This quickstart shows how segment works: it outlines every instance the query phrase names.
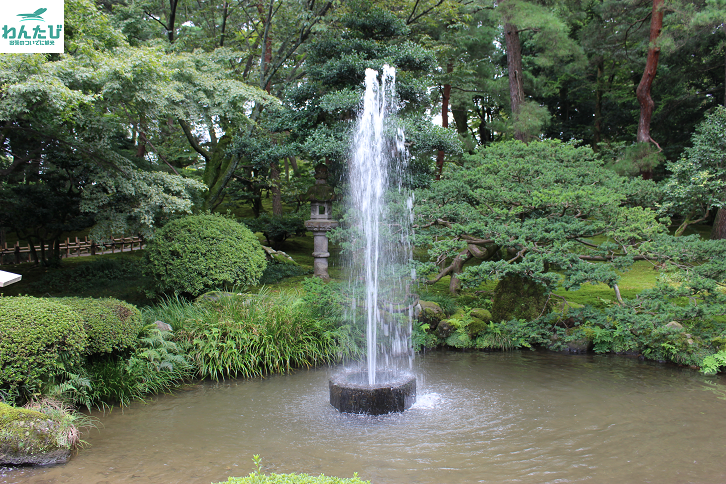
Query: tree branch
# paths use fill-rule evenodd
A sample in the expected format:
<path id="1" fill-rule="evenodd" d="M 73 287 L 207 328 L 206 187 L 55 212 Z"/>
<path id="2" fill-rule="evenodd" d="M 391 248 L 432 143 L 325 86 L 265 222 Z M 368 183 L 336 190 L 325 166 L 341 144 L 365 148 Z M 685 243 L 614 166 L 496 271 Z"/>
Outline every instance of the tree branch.
<path id="1" fill-rule="evenodd" d="M 193 149 L 203 157 L 208 164 L 211 160 L 211 154 L 201 146 L 191 132 L 191 128 L 185 120 L 178 118 L 177 120 L 188 140 Z"/>

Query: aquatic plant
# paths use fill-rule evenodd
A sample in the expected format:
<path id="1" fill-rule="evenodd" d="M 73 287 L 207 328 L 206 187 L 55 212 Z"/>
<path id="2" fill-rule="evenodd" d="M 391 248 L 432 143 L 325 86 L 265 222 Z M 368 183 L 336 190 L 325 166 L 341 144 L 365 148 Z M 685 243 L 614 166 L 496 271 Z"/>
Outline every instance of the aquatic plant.
<path id="1" fill-rule="evenodd" d="M 224 484 L 370 484 L 370 481 L 364 481 L 357 477 L 357 473 L 351 478 L 341 478 L 322 475 L 316 476 L 311 476 L 307 474 L 299 474 L 295 473 L 287 474 L 277 474 L 273 473 L 268 475 L 262 472 L 261 463 L 261 459 L 259 455 L 254 455 L 253 460 L 257 469 L 248 476 L 244 477 L 230 477 Z"/>

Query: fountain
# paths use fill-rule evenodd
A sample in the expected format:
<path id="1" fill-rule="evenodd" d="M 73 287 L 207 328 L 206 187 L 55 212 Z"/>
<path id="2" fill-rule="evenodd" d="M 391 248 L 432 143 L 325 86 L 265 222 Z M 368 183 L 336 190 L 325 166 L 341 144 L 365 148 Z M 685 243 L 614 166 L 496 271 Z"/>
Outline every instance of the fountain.
<path id="1" fill-rule="evenodd" d="M 365 321 L 367 350 L 365 367 L 347 369 L 329 380 L 330 404 L 342 412 L 377 415 L 402 411 L 410 407 L 416 400 L 416 379 L 411 372 L 413 354 L 410 343 L 412 307 L 406 300 L 412 275 L 409 264 L 412 258 L 410 241 L 413 202 L 404 186 L 406 159 L 403 130 L 394 126 L 396 106 L 395 83 L 395 69 L 384 65 L 380 79 L 376 70 L 366 69 L 366 89 L 358 119 L 350 167 L 350 212 L 353 218 L 353 232 L 350 288 L 355 297 L 348 317 Z"/>

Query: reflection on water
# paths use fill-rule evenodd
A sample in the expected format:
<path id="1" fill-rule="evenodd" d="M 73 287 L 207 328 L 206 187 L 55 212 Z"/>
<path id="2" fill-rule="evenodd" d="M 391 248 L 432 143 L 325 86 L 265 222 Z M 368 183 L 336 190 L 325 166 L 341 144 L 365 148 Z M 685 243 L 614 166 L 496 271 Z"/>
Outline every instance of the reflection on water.
<path id="1" fill-rule="evenodd" d="M 200 384 L 100 417 L 104 427 L 86 437 L 91 445 L 65 465 L 48 468 L 0 468 L 0 483 L 206 483 L 221 481 L 232 475 L 245 475 L 253 470 L 252 454 L 261 454 L 266 471 L 350 476 L 355 472 L 374 483 L 543 483 L 547 482 L 640 483 L 710 483 L 726 481 L 724 458 L 726 446 L 726 387 L 722 378 L 705 377 L 695 372 L 620 357 L 563 355 L 528 351 L 508 353 L 474 353 L 432 352 L 416 359 L 419 394 L 417 403 L 405 413 L 377 417 L 341 414 L 327 404 L 327 379 L 336 369 L 325 368 L 263 379 Z"/>

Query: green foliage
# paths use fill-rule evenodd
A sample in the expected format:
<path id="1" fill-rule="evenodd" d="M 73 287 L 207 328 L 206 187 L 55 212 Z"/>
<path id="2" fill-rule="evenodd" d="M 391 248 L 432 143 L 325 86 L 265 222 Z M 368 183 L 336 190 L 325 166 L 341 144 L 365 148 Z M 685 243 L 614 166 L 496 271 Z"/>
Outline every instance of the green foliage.
<path id="1" fill-rule="evenodd" d="M 353 478 L 344 478 L 330 477 L 322 475 L 318 476 L 310 476 L 306 474 L 274 474 L 267 475 L 262 473 L 261 458 L 259 455 L 253 455 L 253 461 L 257 469 L 246 477 L 229 477 L 225 483 L 216 483 L 219 484 L 370 484 L 369 481 L 363 481 L 359 479 L 356 472 Z"/>
<path id="2" fill-rule="evenodd" d="M 149 272 L 155 278 L 155 287 L 158 292 L 186 294 L 196 296 L 208 290 L 226 287 L 256 285 L 267 264 L 264 251 L 254 235 L 250 230 L 234 221 L 218 215 L 196 215 L 175 220 L 164 226 L 149 245 L 145 254 Z"/>
<path id="3" fill-rule="evenodd" d="M 635 143 L 625 148 L 620 159 L 611 165 L 611 168 L 620 174 L 630 176 L 639 176 L 644 172 L 652 172 L 654 168 L 661 164 L 664 159 L 663 154 L 655 147 L 649 143 Z"/>
<path id="4" fill-rule="evenodd" d="M 311 307 L 298 297 L 290 294 L 270 295 L 263 293 L 256 295 L 229 295 L 213 301 L 200 302 L 209 309 L 202 319 L 188 320 L 175 337 L 179 339 L 197 368 L 200 376 L 216 379 L 240 376 L 247 377 L 262 376 L 271 373 L 284 373 L 298 367 L 309 367 L 319 364 L 336 362 L 353 355 L 358 351 L 347 328 L 319 318 Z"/>
<path id="5" fill-rule="evenodd" d="M 416 351 L 439 346 L 446 346 L 459 349 L 501 350 L 505 351 L 522 348 L 530 348 L 534 346 L 545 346 L 549 345 L 552 328 L 549 324 L 545 325 L 540 321 L 510 320 L 499 323 L 483 320 L 475 315 L 482 315 L 480 310 L 468 308 L 459 311 L 449 319 L 444 320 L 439 324 L 446 327 L 446 333 L 432 330 L 429 324 L 418 322 L 414 324 L 412 339 Z"/>
<path id="6" fill-rule="evenodd" d="M 289 237 L 296 234 L 305 232 L 305 215 L 301 212 L 279 215 L 275 215 L 267 213 L 262 213 L 258 218 L 252 218 L 240 219 L 239 222 L 244 224 L 253 232 L 261 232 L 265 237 L 269 246 L 276 247 L 283 242 Z"/>
<path id="7" fill-rule="evenodd" d="M 39 280 L 31 283 L 31 288 L 36 291 L 47 292 L 82 293 L 100 285 L 107 285 L 119 280 L 126 279 L 136 276 L 142 269 L 138 260 L 126 258 L 118 259 L 99 257 L 86 263 L 80 264 L 70 269 L 59 271 L 49 271 Z"/>
<path id="8" fill-rule="evenodd" d="M 278 263 L 268 263 L 268 264 L 259 282 L 260 285 L 274 284 L 286 278 L 305 275 L 312 273 L 312 269 L 294 264 Z"/>
<path id="9" fill-rule="evenodd" d="M 0 297 L 0 362 L 0 386 L 13 388 L 22 387 L 31 392 L 38 389 L 41 383 L 57 373 L 77 366 L 86 347 L 87 339 L 81 316 L 71 308 L 53 300 L 28 297 Z"/>
<path id="10" fill-rule="evenodd" d="M 169 391 L 191 377 L 195 371 L 178 344 L 171 340 L 172 336 L 153 327 L 149 327 L 142 333 L 131 356 L 126 358 L 115 355 L 100 355 L 88 361 L 78 375 L 67 375 L 66 380 L 51 391 L 75 404 L 83 404 L 86 408 L 108 406 L 118 403 L 124 407 L 134 400 L 143 400 L 145 395 Z"/>
<path id="11" fill-rule="evenodd" d="M 161 172 L 149 172 L 138 170 L 128 171 L 123 178 L 103 177 L 99 176 L 94 184 L 84 191 L 84 197 L 80 207 L 82 211 L 96 214 L 97 222 L 90 234 L 93 239 L 99 241 L 107 240 L 116 235 L 141 235 L 146 238 L 153 237 L 156 226 L 171 214 L 190 214 L 195 201 L 206 188 L 203 184 L 195 180 Z"/>
<path id="12" fill-rule="evenodd" d="M 661 210 L 669 215 L 678 214 L 689 219 L 697 218 L 713 207 L 721 207 L 725 204 L 726 176 L 726 108 L 719 105 L 697 128 L 691 139 L 693 146 L 686 149 L 679 161 L 667 163 L 667 167 L 672 175 L 666 180 L 663 190 L 665 200 Z"/>
<path id="13" fill-rule="evenodd" d="M 333 282 L 325 282 L 319 278 L 313 277 L 303 280 L 302 285 L 305 291 L 302 299 L 305 305 L 310 308 L 311 312 L 319 318 L 324 319 L 338 320 L 342 319 L 344 308 L 348 307 L 348 302 L 344 295 L 340 284 Z"/>
<path id="14" fill-rule="evenodd" d="M 701 372 L 708 375 L 712 375 L 717 373 L 721 368 L 726 366 L 726 351 L 722 350 L 714 354 L 708 356 L 703 359 L 701 366 Z"/>
<path id="15" fill-rule="evenodd" d="M 86 349 L 86 354 L 119 352 L 134 347 L 142 325 L 141 312 L 133 305 L 111 298 L 98 299 L 88 298 L 61 298 L 56 301 L 72 308 L 81 316 L 88 339 Z"/>
<path id="16" fill-rule="evenodd" d="M 414 351 L 417 352 L 429 349 L 433 349 L 439 345 L 439 339 L 436 334 L 431 332 L 431 326 L 430 324 L 418 321 L 414 321 L 412 328 L 411 339 L 412 346 Z"/>
<path id="17" fill-rule="evenodd" d="M 460 277 L 464 284 L 474 287 L 484 282 L 517 275 L 552 290 L 559 285 L 571 291 L 584 283 L 604 283 L 610 286 L 618 282 L 618 273 L 632 264 L 631 254 L 643 243 L 666 231 L 652 210 L 629 206 L 630 181 L 606 169 L 590 148 L 554 141 L 540 141 L 527 144 L 514 141 L 493 144 L 466 158 L 463 167 L 453 166 L 442 181 L 416 193 L 417 245 L 427 246 L 432 261 L 453 260 L 457 256 L 478 261 L 466 266 Z M 430 268 L 439 271 L 432 262 Z"/>
<path id="18" fill-rule="evenodd" d="M 491 315 L 494 321 L 499 322 L 514 319 L 533 320 L 550 311 L 550 298 L 543 286 L 519 276 L 510 275 L 501 279 L 497 285 L 492 300 Z"/>

